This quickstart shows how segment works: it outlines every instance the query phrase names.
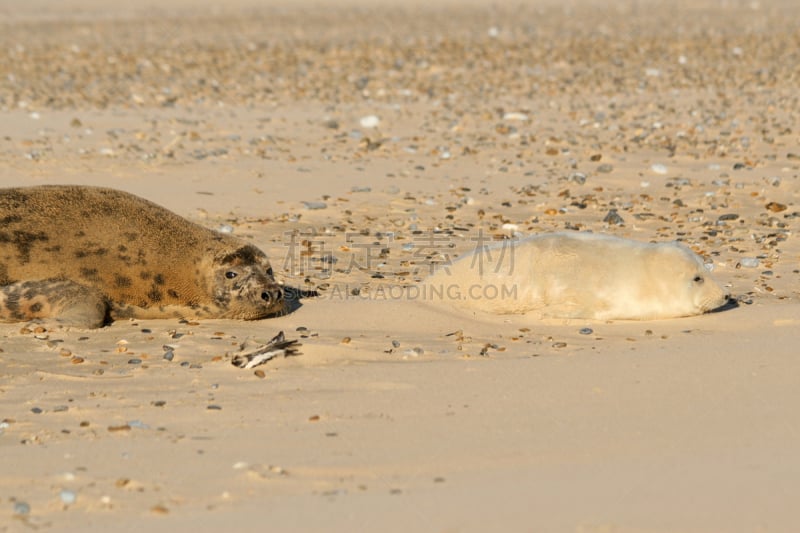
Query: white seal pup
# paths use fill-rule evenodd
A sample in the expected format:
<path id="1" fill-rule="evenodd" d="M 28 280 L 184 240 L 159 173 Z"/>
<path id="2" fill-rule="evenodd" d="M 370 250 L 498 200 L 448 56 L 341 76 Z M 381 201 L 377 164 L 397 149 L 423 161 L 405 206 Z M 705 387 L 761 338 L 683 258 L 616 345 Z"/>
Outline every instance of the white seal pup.
<path id="1" fill-rule="evenodd" d="M 519 314 L 537 312 L 543 317 L 608 320 L 617 319 L 644 320 L 691 316 L 701 314 L 723 306 L 729 298 L 726 291 L 709 276 L 709 272 L 698 255 L 679 243 L 646 243 L 599 234 L 578 232 L 547 234 L 480 247 L 449 265 L 443 265 L 436 273 L 424 280 L 421 288 L 424 298 L 467 309 L 499 314 Z"/>

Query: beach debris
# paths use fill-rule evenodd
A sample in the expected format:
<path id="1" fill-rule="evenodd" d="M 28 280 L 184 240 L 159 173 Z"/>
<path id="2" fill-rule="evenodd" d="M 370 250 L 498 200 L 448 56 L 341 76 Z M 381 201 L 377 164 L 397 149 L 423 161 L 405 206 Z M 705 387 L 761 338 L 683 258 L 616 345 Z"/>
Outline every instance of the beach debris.
<path id="1" fill-rule="evenodd" d="M 231 361 L 234 366 L 245 369 L 251 369 L 281 355 L 285 357 L 299 355 L 297 348 L 301 345 L 295 340 L 286 340 L 283 331 L 281 331 L 266 344 L 262 344 L 257 348 L 234 356 Z M 247 341 L 241 345 L 240 349 L 244 350 L 249 341 Z"/>

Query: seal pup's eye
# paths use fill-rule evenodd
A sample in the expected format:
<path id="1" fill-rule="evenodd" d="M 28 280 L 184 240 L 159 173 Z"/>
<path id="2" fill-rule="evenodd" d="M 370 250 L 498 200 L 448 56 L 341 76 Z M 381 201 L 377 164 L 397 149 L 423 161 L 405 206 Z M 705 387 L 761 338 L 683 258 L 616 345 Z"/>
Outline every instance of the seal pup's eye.
<path id="1" fill-rule="evenodd" d="M 693 278 L 693 282 L 698 284 L 702 284 L 704 282 L 704 278 L 702 276 L 698 275 Z"/>
<path id="2" fill-rule="evenodd" d="M 268 276 L 273 277 L 273 271 L 272 267 L 268 267 L 270 268 L 267 268 L 266 273 Z"/>
<path id="3" fill-rule="evenodd" d="M 228 279 L 232 279 L 236 277 L 237 277 L 238 273 L 232 271 L 228 271 L 225 273 L 225 277 Z"/>

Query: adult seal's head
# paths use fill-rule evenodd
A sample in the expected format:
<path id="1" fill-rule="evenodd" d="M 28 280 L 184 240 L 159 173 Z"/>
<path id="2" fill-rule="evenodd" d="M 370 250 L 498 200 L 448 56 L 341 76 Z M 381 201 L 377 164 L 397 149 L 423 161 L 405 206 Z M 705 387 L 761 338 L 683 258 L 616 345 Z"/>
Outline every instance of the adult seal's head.
<path id="1" fill-rule="evenodd" d="M 284 300 L 282 288 L 275 283 L 272 268 L 265 254 L 253 246 L 246 245 L 230 253 L 222 253 L 215 257 L 209 266 L 210 278 L 209 293 L 213 295 L 214 302 L 221 309 L 219 318 L 226 318 L 252 320 L 266 317 L 272 314 L 280 314 L 284 309 Z"/>

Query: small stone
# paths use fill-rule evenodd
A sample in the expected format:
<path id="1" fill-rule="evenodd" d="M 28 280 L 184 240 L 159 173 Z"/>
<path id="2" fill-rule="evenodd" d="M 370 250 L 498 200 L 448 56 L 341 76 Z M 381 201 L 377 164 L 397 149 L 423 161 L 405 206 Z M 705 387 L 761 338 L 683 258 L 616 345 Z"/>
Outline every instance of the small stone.
<path id="1" fill-rule="evenodd" d="M 612 165 L 608 163 L 604 163 L 604 164 L 599 165 L 596 170 L 600 173 L 609 173 L 613 171 L 614 169 L 613 165 Z"/>
<path id="2" fill-rule="evenodd" d="M 163 359 L 168 361 L 172 361 L 174 358 L 174 352 L 170 350 L 168 351 L 166 351 L 163 355 Z"/>
<path id="3" fill-rule="evenodd" d="M 618 214 L 617 209 L 613 208 L 609 210 L 609 211 L 605 217 L 604 216 L 603 222 L 612 225 L 624 225 L 624 219 Z"/>
<path id="4" fill-rule="evenodd" d="M 660 175 L 664 175 L 668 173 L 668 169 L 665 165 L 657 163 L 652 165 L 651 166 L 651 171 L 655 173 Z"/>
<path id="5" fill-rule="evenodd" d="M 503 115 L 503 120 L 514 121 L 526 121 L 530 119 L 527 114 L 519 112 L 508 112 Z"/>
<path id="6" fill-rule="evenodd" d="M 77 497 L 75 492 L 65 489 L 60 492 L 60 499 L 64 505 L 70 505 L 75 503 Z"/>
<path id="7" fill-rule="evenodd" d="M 37 407 L 33 407 L 32 409 L 31 407 L 31 412 L 35 414 L 40 414 L 44 411 L 41 408 Z"/>
<path id="8" fill-rule="evenodd" d="M 577 184 L 581 185 L 585 184 L 586 180 L 586 175 L 580 172 L 574 172 L 569 176 L 568 180 Z"/>
<path id="9" fill-rule="evenodd" d="M 588 327 L 584 327 L 579 330 L 579 333 L 582 335 L 589 335 L 593 333 L 593 329 Z"/>
<path id="10" fill-rule="evenodd" d="M 207 406 L 207 410 L 220 410 L 223 408 L 220 406 L 215 404 L 211 404 Z"/>
<path id="11" fill-rule="evenodd" d="M 759 266 L 760 262 L 758 258 L 743 258 L 738 261 L 737 267 L 741 266 L 745 268 L 755 268 Z"/>
<path id="12" fill-rule="evenodd" d="M 380 123 L 380 119 L 375 115 L 368 115 L 361 118 L 359 122 L 360 122 L 361 127 L 366 128 L 373 128 L 377 127 Z"/>
<path id="13" fill-rule="evenodd" d="M 306 209 L 313 210 L 319 210 L 327 208 L 327 203 L 319 201 L 304 201 L 303 203 Z"/>
<path id="14" fill-rule="evenodd" d="M 13 514 L 19 516 L 26 516 L 30 514 L 30 505 L 26 502 L 22 501 L 18 501 L 14 503 L 13 510 Z"/>
<path id="15" fill-rule="evenodd" d="M 137 365 L 141 364 L 142 362 L 142 360 L 138 358 L 132 358 L 128 360 L 128 364 Z"/>
<path id="16" fill-rule="evenodd" d="M 731 213 L 729 214 L 724 214 L 718 217 L 718 220 L 723 221 L 736 220 L 740 217 L 738 216 L 740 215 Z"/>
<path id="17" fill-rule="evenodd" d="M 393 340 L 392 343 L 391 343 L 394 348 L 398 348 L 401 344 L 399 341 L 395 340 Z"/>
<path id="18" fill-rule="evenodd" d="M 787 205 L 775 202 L 770 202 L 765 206 L 767 210 L 774 212 L 781 212 L 787 209 Z"/>

